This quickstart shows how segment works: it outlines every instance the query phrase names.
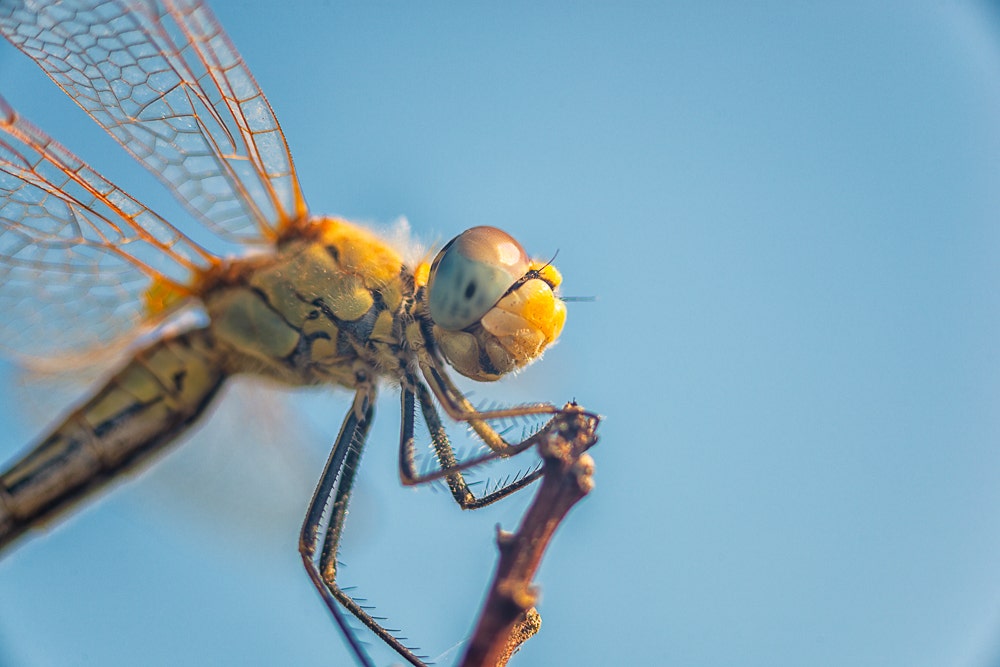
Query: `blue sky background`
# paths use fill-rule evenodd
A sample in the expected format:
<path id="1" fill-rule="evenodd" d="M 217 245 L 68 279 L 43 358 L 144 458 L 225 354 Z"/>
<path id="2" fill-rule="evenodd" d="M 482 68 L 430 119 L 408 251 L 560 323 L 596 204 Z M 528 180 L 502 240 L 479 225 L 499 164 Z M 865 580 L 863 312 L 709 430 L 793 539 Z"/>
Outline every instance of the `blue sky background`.
<path id="1" fill-rule="evenodd" d="M 596 303 L 573 304 L 561 344 L 517 380 L 478 393 L 510 400 L 577 400 L 607 416 L 595 455 L 597 488 L 564 523 L 541 571 L 543 631 L 517 656 L 516 665 L 1000 665 L 1000 14 L 997 6 L 972 2 L 784 3 L 446 3 L 216 2 L 216 11 L 250 65 L 283 123 L 311 209 L 384 224 L 406 215 L 418 237 L 436 243 L 478 223 L 504 227 L 539 256 L 557 255 L 567 294 L 598 296 Z M 347 665 L 345 646 L 302 571 L 295 545 L 300 518 L 349 398 L 345 392 L 284 396 L 268 426 L 291 429 L 278 437 L 244 416 L 262 412 L 260 391 L 231 394 L 207 431 L 145 474 L 0 560 L 0 665 Z M 347 580 L 434 656 L 465 639 L 494 564 L 493 526 L 514 527 L 530 496 L 462 515 L 444 494 L 400 489 L 396 477 L 397 400 L 388 389 L 366 456 L 342 554 Z M 182 213 L 26 60 L 1 47 L 0 88 L 12 104 L 108 175 L 171 217 Z M 0 457 L 14 456 L 64 404 L 38 413 L 21 407 L 27 391 L 8 366 L 2 368 Z"/>

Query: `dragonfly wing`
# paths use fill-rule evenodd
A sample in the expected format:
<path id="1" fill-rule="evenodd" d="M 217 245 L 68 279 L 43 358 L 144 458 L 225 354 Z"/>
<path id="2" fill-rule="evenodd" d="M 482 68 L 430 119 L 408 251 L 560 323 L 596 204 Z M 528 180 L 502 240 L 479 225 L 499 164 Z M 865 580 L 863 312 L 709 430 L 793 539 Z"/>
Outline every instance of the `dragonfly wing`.
<path id="1" fill-rule="evenodd" d="M 243 60 L 208 8 L 197 0 L 40 0 L 27 3 L 4 3 L 0 10 L 0 30 L 14 45 L 38 63 L 49 76 L 128 151 L 163 181 L 205 226 L 227 241 L 244 242 L 273 239 L 284 227 L 304 218 L 306 211 L 285 139 L 271 108 Z"/>
<path id="2" fill-rule="evenodd" d="M 136 325 L 180 303 L 193 274 L 210 266 L 216 260 L 175 228 L 94 171 L 82 161 L 25 120 L 0 97 L 0 313 L 0 346 L 21 354 L 41 356 L 105 346 Z"/>

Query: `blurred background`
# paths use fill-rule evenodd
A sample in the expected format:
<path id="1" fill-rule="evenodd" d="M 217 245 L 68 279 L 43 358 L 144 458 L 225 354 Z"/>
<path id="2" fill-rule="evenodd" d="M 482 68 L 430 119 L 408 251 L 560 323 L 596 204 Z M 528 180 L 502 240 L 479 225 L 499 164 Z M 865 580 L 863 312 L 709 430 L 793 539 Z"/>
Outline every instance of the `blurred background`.
<path id="1" fill-rule="evenodd" d="M 605 415 L 595 457 L 597 487 L 564 522 L 540 570 L 542 632 L 526 644 L 513 665 L 999 665 L 1000 655 L 1000 8 L 996 2 L 905 2 L 746 6 L 737 3 L 379 3 L 294 1 L 217 3 L 213 6 L 277 111 L 311 208 L 387 227 L 405 215 L 416 237 L 433 246 L 476 224 L 510 230 L 537 257 L 557 255 L 568 295 L 598 297 L 594 303 L 573 303 L 562 342 L 512 382 L 476 389 L 481 399 L 577 401 Z M 295 543 L 302 515 L 350 398 L 344 391 L 277 393 L 240 385 L 228 394 L 207 426 L 158 465 L 0 559 L 0 664 L 36 667 L 79 665 L 348 665 L 346 647 L 302 570 Z M 399 488 L 395 468 L 399 400 L 386 386 L 361 472 L 341 555 L 345 580 L 441 664 L 453 664 L 469 632 L 495 562 L 494 525 L 514 528 L 532 493 L 476 513 L 461 513 L 446 494 Z M 13 105 L 107 175 L 171 218 L 184 213 L 25 58 L 1 45 L 0 89 Z M 71 403 L 37 403 L 38 393 L 9 365 L 0 367 L 0 459 L 10 459 Z M 377 650 L 380 666 L 397 659 Z"/>

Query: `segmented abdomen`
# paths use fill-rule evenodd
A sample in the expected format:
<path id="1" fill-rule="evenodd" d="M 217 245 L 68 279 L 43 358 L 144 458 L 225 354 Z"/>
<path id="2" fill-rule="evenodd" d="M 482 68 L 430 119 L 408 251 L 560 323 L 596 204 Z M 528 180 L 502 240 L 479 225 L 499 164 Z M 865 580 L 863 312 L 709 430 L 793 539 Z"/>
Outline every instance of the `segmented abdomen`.
<path id="1" fill-rule="evenodd" d="M 176 439 L 204 410 L 226 378 L 223 356 L 206 330 L 198 329 L 160 340 L 142 350 L 88 400 L 65 419 L 46 437 L 0 476 L 0 550 L 27 530 L 46 521 L 102 486 L 120 473 L 148 459 L 150 455 Z"/>

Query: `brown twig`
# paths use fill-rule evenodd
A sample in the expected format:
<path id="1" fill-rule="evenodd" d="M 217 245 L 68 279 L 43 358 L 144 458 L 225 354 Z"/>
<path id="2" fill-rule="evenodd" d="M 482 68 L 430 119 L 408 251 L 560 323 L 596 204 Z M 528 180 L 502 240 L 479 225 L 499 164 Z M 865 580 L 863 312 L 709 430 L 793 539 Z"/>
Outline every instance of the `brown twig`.
<path id="1" fill-rule="evenodd" d="M 517 533 L 508 533 L 498 529 L 498 544 L 500 555 L 496 573 L 465 655 L 460 667 L 503 667 L 517 649 L 540 629 L 541 619 L 534 607 L 538 592 L 531 582 L 554 532 L 572 507 L 593 488 L 593 460 L 586 452 L 596 441 L 596 429 L 600 419 L 570 402 L 539 435 L 538 449 L 543 460 L 544 472 L 541 484 L 534 501 L 525 514 Z"/>

